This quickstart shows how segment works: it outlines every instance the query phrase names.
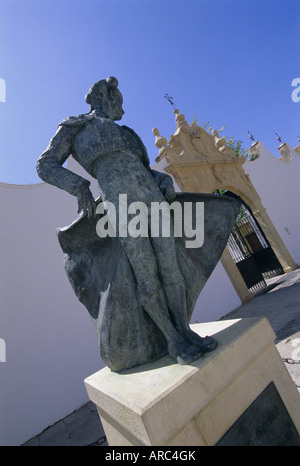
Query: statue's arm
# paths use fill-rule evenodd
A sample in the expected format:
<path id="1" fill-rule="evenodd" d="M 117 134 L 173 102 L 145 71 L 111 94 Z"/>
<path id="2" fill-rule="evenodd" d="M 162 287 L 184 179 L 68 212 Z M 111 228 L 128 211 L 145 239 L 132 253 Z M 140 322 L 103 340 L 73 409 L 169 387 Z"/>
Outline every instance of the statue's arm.
<path id="1" fill-rule="evenodd" d="M 68 192 L 71 194 L 76 196 L 79 189 L 82 185 L 90 186 L 90 182 L 87 180 L 65 168 L 62 166 L 67 159 L 71 154 L 71 149 L 73 137 L 72 132 L 69 128 L 63 125 L 60 125 L 56 133 L 50 142 L 48 147 L 39 158 L 36 166 L 39 177 L 44 181 Z"/>
<path id="2" fill-rule="evenodd" d="M 71 155 L 72 143 L 74 135 L 72 129 L 64 125 L 60 125 L 56 133 L 50 142 L 48 147 L 42 155 L 38 159 L 36 168 L 39 176 L 42 180 L 63 190 L 77 197 L 78 203 L 78 212 L 82 211 L 90 216 L 95 213 L 95 202 L 93 197 L 89 188 L 90 182 L 82 177 L 70 171 L 62 166 L 69 156 Z"/>
<path id="3" fill-rule="evenodd" d="M 172 201 L 175 197 L 176 195 L 174 187 L 172 178 L 169 175 L 165 173 L 159 172 L 150 168 L 149 168 L 152 175 L 152 176 L 168 202 Z"/>

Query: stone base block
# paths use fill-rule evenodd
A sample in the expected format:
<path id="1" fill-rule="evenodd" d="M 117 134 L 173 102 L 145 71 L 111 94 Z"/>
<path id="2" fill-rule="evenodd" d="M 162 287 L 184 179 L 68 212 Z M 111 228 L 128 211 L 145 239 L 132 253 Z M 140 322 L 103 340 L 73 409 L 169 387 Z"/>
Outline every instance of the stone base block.
<path id="1" fill-rule="evenodd" d="M 285 366 L 274 344 L 275 334 L 266 318 L 246 318 L 191 325 L 193 330 L 202 336 L 213 335 L 218 342 L 218 348 L 191 365 L 181 366 L 167 356 L 153 363 L 144 365 L 121 374 L 115 373 L 105 368 L 87 378 L 84 382 L 90 399 L 97 407 L 110 446 L 146 445 L 151 446 L 194 446 L 223 444 L 232 445 L 300 445 L 300 399 L 298 391 Z"/>

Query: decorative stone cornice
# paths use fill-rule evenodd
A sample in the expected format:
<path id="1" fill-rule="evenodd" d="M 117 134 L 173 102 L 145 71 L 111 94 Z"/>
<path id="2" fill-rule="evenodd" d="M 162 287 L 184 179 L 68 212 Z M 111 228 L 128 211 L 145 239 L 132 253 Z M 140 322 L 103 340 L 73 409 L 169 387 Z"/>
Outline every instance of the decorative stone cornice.
<path id="1" fill-rule="evenodd" d="M 159 154 L 155 161 L 159 162 L 164 156 L 169 164 L 178 166 L 182 165 L 187 166 L 199 165 L 232 163 L 239 165 L 244 164 L 246 157 L 236 157 L 233 150 L 227 145 L 224 137 L 219 137 L 218 132 L 214 129 L 211 135 L 193 121 L 189 126 L 184 115 L 175 110 L 174 112 L 175 116 L 176 128 L 174 134 L 170 137 L 169 142 L 161 136 L 157 128 L 152 129 L 156 138 L 155 143 L 159 150 Z"/>

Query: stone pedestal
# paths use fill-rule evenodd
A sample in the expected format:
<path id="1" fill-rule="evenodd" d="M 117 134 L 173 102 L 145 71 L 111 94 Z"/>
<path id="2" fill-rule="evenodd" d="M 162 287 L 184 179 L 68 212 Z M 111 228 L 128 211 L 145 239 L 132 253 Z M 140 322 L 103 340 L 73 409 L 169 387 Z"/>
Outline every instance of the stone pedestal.
<path id="1" fill-rule="evenodd" d="M 286 368 L 274 344 L 275 334 L 266 318 L 247 318 L 192 325 L 193 330 L 202 336 L 213 335 L 218 342 L 218 348 L 191 365 L 180 366 L 167 356 L 153 363 L 144 365 L 121 374 L 114 373 L 105 368 L 87 378 L 85 384 L 90 399 L 97 407 L 110 446 L 146 445 L 155 446 L 191 446 L 225 444 L 246 445 L 250 444 L 261 445 L 271 444 L 300 445 L 300 399 L 298 391 Z"/>

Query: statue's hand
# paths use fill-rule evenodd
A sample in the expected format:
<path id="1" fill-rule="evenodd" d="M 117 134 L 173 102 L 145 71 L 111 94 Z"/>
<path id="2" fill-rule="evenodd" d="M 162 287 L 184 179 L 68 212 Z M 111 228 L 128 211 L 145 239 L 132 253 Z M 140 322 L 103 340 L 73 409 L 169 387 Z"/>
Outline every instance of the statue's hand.
<path id="1" fill-rule="evenodd" d="M 78 206 L 78 213 L 83 212 L 83 214 L 87 214 L 88 218 L 90 218 L 95 215 L 96 209 L 96 203 L 90 190 L 88 186 L 84 185 L 82 185 L 79 189 L 76 195 L 77 196 Z"/>
<path id="2" fill-rule="evenodd" d="M 173 184 L 172 180 L 168 177 L 164 177 L 161 182 L 160 181 L 159 187 L 166 200 L 166 201 L 170 202 L 174 199 L 176 195 Z"/>

